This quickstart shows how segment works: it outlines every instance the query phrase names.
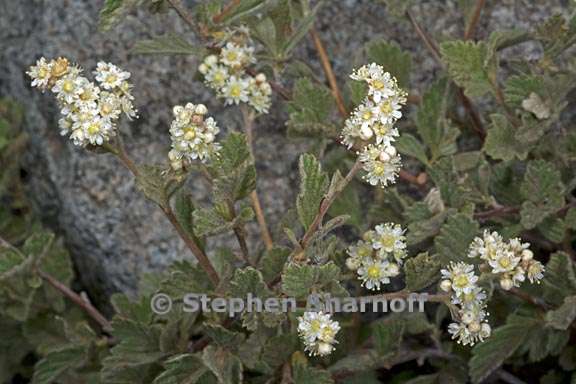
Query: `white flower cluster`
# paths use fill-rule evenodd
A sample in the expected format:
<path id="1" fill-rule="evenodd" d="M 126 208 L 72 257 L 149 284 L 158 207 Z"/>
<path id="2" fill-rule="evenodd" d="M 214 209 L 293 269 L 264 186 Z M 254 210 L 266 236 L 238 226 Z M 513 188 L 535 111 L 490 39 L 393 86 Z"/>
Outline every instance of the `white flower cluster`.
<path id="1" fill-rule="evenodd" d="M 205 117 L 208 111 L 205 105 L 201 104 L 195 105 L 189 102 L 184 106 L 175 106 L 173 109 L 174 119 L 171 124 L 170 132 L 172 143 L 172 148 L 168 154 L 171 166 L 175 170 L 181 170 L 185 165 L 194 160 L 199 159 L 200 161 L 205 162 L 214 156 L 221 147 L 215 140 L 216 136 L 220 131 L 215 120 L 211 117 Z"/>
<path id="2" fill-rule="evenodd" d="M 342 141 L 349 148 L 356 146 L 361 146 L 360 159 L 367 174 L 364 178 L 372 185 L 380 185 L 384 187 L 394 182 L 400 168 L 400 157 L 392 143 L 399 134 L 394 125 L 398 119 L 402 117 L 401 108 L 406 102 L 406 93 L 398 87 L 396 79 L 388 73 L 384 71 L 382 66 L 374 63 L 361 67 L 351 75 L 352 79 L 366 82 L 368 86 L 368 94 L 361 104 L 355 109 L 346 121 L 342 134 Z"/>
<path id="3" fill-rule="evenodd" d="M 381 285 L 389 283 L 391 277 L 397 276 L 400 272 L 400 266 L 406 255 L 406 246 L 404 232 L 399 224 L 386 223 L 386 224 L 377 225 L 374 230 L 371 230 L 364 233 L 363 240 L 358 241 L 355 245 L 349 247 L 347 251 L 350 257 L 346 259 L 346 264 L 349 269 L 357 272 L 359 279 L 363 281 L 362 285 L 371 290 L 379 290 Z"/>
<path id="4" fill-rule="evenodd" d="M 247 67 L 255 62 L 254 49 L 246 31 L 239 31 L 239 33 L 231 35 L 228 41 L 224 42 L 219 55 L 208 55 L 199 67 L 199 71 L 204 75 L 205 83 L 217 92 L 218 97 L 224 98 L 226 104 L 232 104 L 247 103 L 259 113 L 268 113 L 271 102 L 272 89 L 264 73 L 260 73 L 254 76 L 248 73 Z"/>
<path id="5" fill-rule="evenodd" d="M 458 305 L 458 322 L 451 323 L 448 328 L 448 331 L 460 344 L 473 346 L 476 342 L 481 342 L 491 334 L 491 328 L 487 321 L 486 302 L 486 295 L 482 288 L 477 286 L 478 277 L 474 274 L 474 266 L 461 262 L 456 263 L 452 262 L 447 269 L 441 269 L 442 281 L 440 285 L 441 289 L 452 294 L 451 300 L 453 304 Z"/>
<path id="6" fill-rule="evenodd" d="M 55 93 L 63 117 L 58 121 L 62 136 L 70 134 L 70 139 L 78 146 L 95 145 L 101 145 L 111 139 L 116 133 L 116 123 L 122 112 L 129 118 L 136 117 L 136 112 L 132 104 L 131 85 L 128 81 L 130 73 L 122 70 L 110 63 L 99 62 L 94 73 L 98 85 L 81 75 L 82 69 L 76 65 L 71 65 L 65 57 L 49 61 L 41 57 L 27 73 L 32 79 L 31 85 L 44 91 L 49 90 Z"/>
<path id="7" fill-rule="evenodd" d="M 482 238 L 476 237 L 470 246 L 468 257 L 473 258 L 478 257 L 486 262 L 493 274 L 498 274 L 500 285 L 504 290 L 509 290 L 513 287 L 517 287 L 528 278 L 531 283 L 539 283 L 543 277 L 544 267 L 540 262 L 533 259 L 533 252 L 529 249 L 530 243 L 522 243 L 518 237 L 505 242 L 497 232 L 492 232 L 485 230 Z"/>
<path id="8" fill-rule="evenodd" d="M 335 337 L 340 328 L 340 326 L 338 322 L 331 319 L 331 315 L 320 312 L 305 312 L 303 316 L 298 318 L 298 332 L 305 345 L 305 350 L 312 356 L 325 356 L 331 353 L 334 349 L 334 344 L 337 343 Z"/>

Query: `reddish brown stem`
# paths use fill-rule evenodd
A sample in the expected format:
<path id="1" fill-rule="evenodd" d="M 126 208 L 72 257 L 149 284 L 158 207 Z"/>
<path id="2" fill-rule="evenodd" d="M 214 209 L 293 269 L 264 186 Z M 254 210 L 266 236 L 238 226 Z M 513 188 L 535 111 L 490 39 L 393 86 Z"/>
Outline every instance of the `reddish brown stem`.
<path id="1" fill-rule="evenodd" d="M 233 0 L 225 6 L 224 7 L 220 13 L 216 15 L 212 19 L 214 23 L 219 23 L 236 7 L 241 4 L 241 0 Z"/>
<path id="2" fill-rule="evenodd" d="M 339 89 L 335 75 L 327 53 L 323 43 L 318 34 L 313 27 L 310 32 L 315 46 L 317 51 L 325 74 L 333 94 L 339 111 L 342 116 L 346 118 L 348 114 L 342 95 Z"/>
<path id="3" fill-rule="evenodd" d="M 473 38 L 478 24 L 479 22 L 482 10 L 485 4 L 485 0 L 477 0 L 473 15 L 472 16 L 464 34 L 464 40 L 468 40 Z"/>
<path id="4" fill-rule="evenodd" d="M 112 329 L 111 323 L 90 303 L 82 298 L 81 296 L 59 281 L 47 273 L 41 270 L 37 270 L 38 275 L 50 285 L 61 293 L 75 304 L 77 305 L 105 331 L 109 333 Z"/>

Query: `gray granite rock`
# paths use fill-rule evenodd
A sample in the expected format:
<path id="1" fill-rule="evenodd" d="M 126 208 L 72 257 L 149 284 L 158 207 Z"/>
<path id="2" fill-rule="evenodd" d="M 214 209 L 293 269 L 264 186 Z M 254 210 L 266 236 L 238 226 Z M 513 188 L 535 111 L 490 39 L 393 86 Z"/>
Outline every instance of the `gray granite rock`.
<path id="1" fill-rule="evenodd" d="M 191 257 L 161 212 L 139 195 L 130 174 L 109 155 L 96 155 L 75 147 L 57 133 L 57 108 L 51 97 L 30 89 L 24 70 L 40 56 L 68 56 L 90 71 L 98 60 L 112 61 L 131 73 L 140 119 L 122 126 L 130 154 L 139 162 L 163 162 L 169 146 L 168 128 L 172 106 L 190 101 L 205 103 L 225 131 L 239 128 L 239 112 L 233 108 L 224 109 L 205 87 L 193 79 L 197 63 L 192 57 L 144 57 L 130 54 L 130 49 L 137 40 L 169 32 L 182 33 L 187 39 L 194 39 L 185 24 L 173 13 L 151 16 L 143 11 L 128 15 L 119 27 L 108 33 L 99 33 L 96 26 L 97 14 L 103 1 L 76 0 L 20 1 L 0 0 L 0 94 L 9 96 L 24 104 L 26 111 L 25 128 L 32 137 L 25 164 L 29 174 L 29 189 L 37 211 L 48 224 L 64 236 L 72 252 L 81 283 L 98 302 L 112 291 L 134 292 L 142 272 L 162 270 L 174 260 Z M 364 43 L 376 37 L 383 37 L 397 42 L 414 55 L 412 87 L 418 94 L 439 68 L 406 22 L 390 16 L 382 2 L 370 0 L 332 0 L 321 10 L 317 27 L 331 55 L 337 76 L 343 80 L 358 61 L 358 52 Z M 258 188 L 270 222 L 274 226 L 293 203 L 297 184 L 295 173 L 298 154 L 306 148 L 305 143 L 288 141 L 285 137 L 285 114 L 277 98 L 272 114 L 257 121 L 255 142 L 259 179 Z M 527 27 L 562 8 L 562 0 L 488 2 L 478 33 L 482 37 L 495 28 Z M 439 41 L 463 34 L 463 22 L 454 1 L 421 1 L 411 9 L 414 15 Z M 306 41 L 296 52 L 321 73 L 313 46 Z M 207 186 L 200 180 L 192 180 L 191 185 L 198 200 L 207 201 Z M 235 244 L 219 236 L 210 245 Z M 253 238 L 257 233 L 255 226 L 250 226 Z"/>

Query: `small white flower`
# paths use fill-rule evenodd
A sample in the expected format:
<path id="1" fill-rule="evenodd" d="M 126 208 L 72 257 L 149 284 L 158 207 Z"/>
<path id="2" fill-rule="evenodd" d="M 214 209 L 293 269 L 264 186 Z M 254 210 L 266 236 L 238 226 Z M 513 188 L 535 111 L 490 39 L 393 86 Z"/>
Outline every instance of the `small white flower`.
<path id="1" fill-rule="evenodd" d="M 492 272 L 496 274 L 501 273 L 509 272 L 515 269 L 521 259 L 508 249 L 501 249 L 496 252 L 496 255 L 494 259 L 489 259 L 488 263 L 492 268 Z"/>
<path id="2" fill-rule="evenodd" d="M 243 66 L 249 63 L 253 60 L 252 57 L 253 48 L 249 47 L 243 47 L 236 44 L 232 42 L 228 42 L 222 49 L 220 55 L 220 61 L 225 65 L 229 67 L 235 68 Z"/>
<path id="3" fill-rule="evenodd" d="M 451 282 L 453 291 L 458 296 L 471 293 L 476 286 L 476 282 L 478 281 L 478 277 L 473 272 L 475 266 L 461 262 L 456 263 L 452 261 L 447 269 L 441 269 L 442 279 L 449 279 Z"/>
<path id="4" fill-rule="evenodd" d="M 81 90 L 81 85 L 88 79 L 81 78 L 77 75 L 73 73 L 69 73 L 57 81 L 52 89 L 52 90 L 56 95 L 58 100 L 62 103 L 73 104 L 76 100 Z"/>
<path id="5" fill-rule="evenodd" d="M 375 226 L 375 230 L 376 234 L 375 239 L 372 246 L 376 249 L 380 249 L 386 252 L 391 253 L 399 250 L 403 250 L 407 247 L 405 243 L 406 238 L 404 235 L 404 231 L 399 224 L 387 223 Z"/>
<path id="6" fill-rule="evenodd" d="M 360 160 L 366 173 L 364 178 L 370 185 L 379 185 L 383 187 L 395 182 L 400 168 L 401 159 L 399 155 L 392 156 L 388 155 L 387 146 L 377 146 L 370 144 L 364 148 L 360 155 Z M 382 160 L 382 154 L 385 154 L 389 158 L 386 160 Z"/>
<path id="7" fill-rule="evenodd" d="M 392 275 L 390 274 L 389 263 L 388 261 L 374 260 L 363 260 L 361 267 L 357 271 L 359 278 L 363 281 L 361 285 L 365 287 L 370 290 L 379 290 L 382 283 L 383 284 L 388 284 Z"/>
<path id="8" fill-rule="evenodd" d="M 110 63 L 99 62 L 94 72 L 95 78 L 100 84 L 104 89 L 109 90 L 120 87 L 124 81 L 130 78 L 131 73 L 123 71 L 116 66 Z"/>
<path id="9" fill-rule="evenodd" d="M 173 168 L 177 170 L 181 169 L 184 161 L 192 161 L 198 159 L 205 162 L 214 156 L 220 148 L 219 144 L 215 142 L 216 135 L 220 132 L 215 120 L 211 117 L 205 118 L 205 106 L 199 106 L 189 103 L 184 106 L 175 106 L 173 109 L 174 119 L 171 125 L 170 131 L 172 142 L 172 150 L 169 154 L 170 161 Z"/>
<path id="10" fill-rule="evenodd" d="M 226 100 L 226 104 L 238 104 L 241 102 L 248 102 L 248 86 L 249 84 L 247 80 L 242 78 L 238 78 L 234 76 L 231 76 L 222 89 L 222 93 Z"/>
<path id="11" fill-rule="evenodd" d="M 530 260 L 530 262 L 527 268 L 527 276 L 530 282 L 533 283 L 539 283 L 543 279 L 544 275 L 545 268 L 544 267 L 540 262 L 532 260 Z"/>
<path id="12" fill-rule="evenodd" d="M 43 56 L 37 61 L 35 66 L 31 66 L 29 71 L 25 73 L 32 78 L 31 87 L 37 87 L 43 91 L 47 89 L 49 82 L 51 78 L 51 70 L 53 63 L 51 62 L 47 62 L 45 58 Z"/>
<path id="13" fill-rule="evenodd" d="M 340 326 L 338 322 L 331 319 L 331 315 L 320 312 L 305 312 L 303 316 L 299 317 L 298 332 L 305 346 L 305 350 L 312 356 L 324 356 L 330 354 L 334 349 L 334 344 L 338 341 L 334 338 L 340 329 Z"/>

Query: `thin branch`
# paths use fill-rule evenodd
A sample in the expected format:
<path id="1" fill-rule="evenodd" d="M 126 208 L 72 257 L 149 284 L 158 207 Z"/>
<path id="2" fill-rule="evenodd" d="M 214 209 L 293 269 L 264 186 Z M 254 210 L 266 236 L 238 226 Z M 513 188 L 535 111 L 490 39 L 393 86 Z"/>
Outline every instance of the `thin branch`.
<path id="1" fill-rule="evenodd" d="M 261 204 L 256 188 L 255 190 L 251 192 L 250 197 L 257 220 L 266 249 L 270 251 L 273 247 L 273 240 L 269 231 L 265 216 Z M 249 148 L 254 158 L 253 151 L 253 129 L 254 117 L 246 107 L 242 105 L 241 109 L 244 122 L 244 127 Z"/>
<path id="2" fill-rule="evenodd" d="M 345 177 L 341 181 L 333 192 L 322 200 L 320 204 L 319 210 L 313 221 L 304 235 L 300 243 L 302 250 L 304 250 L 308 244 L 316 230 L 321 226 L 324 217 L 339 194 L 350 182 L 361 168 L 362 164 L 358 158 Z"/>
<path id="3" fill-rule="evenodd" d="M 193 16 L 183 4 L 181 0 L 166 0 L 170 5 L 178 14 L 189 27 L 193 29 L 193 30 L 197 35 L 200 39 L 206 35 L 202 31 L 199 26 L 196 22 Z"/>
<path id="4" fill-rule="evenodd" d="M 504 290 L 504 292 L 508 293 L 534 306 L 539 308 L 544 311 L 548 311 L 549 307 L 546 303 L 541 300 L 537 298 L 532 297 L 531 295 L 520 290 L 516 288 L 513 288 L 509 290 Z"/>
<path id="5" fill-rule="evenodd" d="M 99 324 L 104 331 L 109 332 L 112 330 L 111 324 L 94 306 L 64 284 L 59 281 L 49 274 L 39 269 L 37 271 L 38 275 L 50 285 L 61 293 L 75 304 L 79 306 L 83 311 L 97 323 Z"/>
<path id="6" fill-rule="evenodd" d="M 468 40 L 473 38 L 481 15 L 482 10 L 485 4 L 485 0 L 477 0 L 475 9 L 469 24 L 468 25 L 464 34 L 464 40 Z"/>
<path id="7" fill-rule="evenodd" d="M 216 15 L 212 19 L 214 23 L 219 23 L 236 7 L 241 4 L 241 0 L 232 0 L 230 3 L 223 7 L 222 11 Z"/>
<path id="8" fill-rule="evenodd" d="M 182 226 L 176 217 L 169 203 L 165 205 L 166 206 L 158 204 L 181 238 L 197 259 L 200 265 L 208 275 L 210 279 L 216 287 L 219 283 L 219 278 L 217 273 L 212 264 L 204 252 L 189 234 Z M 119 158 L 123 165 L 127 167 L 135 177 L 139 176 L 138 168 L 132 160 L 127 155 L 120 141 L 116 147 L 107 146 L 107 148 Z"/>
<path id="9" fill-rule="evenodd" d="M 334 72 L 324 45 L 317 32 L 313 27 L 310 32 L 315 46 L 317 51 L 325 74 L 333 94 L 335 98 L 338 109 L 341 115 L 345 118 L 349 115 L 343 99 L 341 92 L 340 92 Z"/>
<path id="10" fill-rule="evenodd" d="M 423 42 L 438 63 L 444 67 L 441 57 L 439 49 L 436 43 L 424 30 L 415 19 L 411 13 L 407 10 L 406 16 L 413 26 L 417 34 Z M 473 129 L 477 132 L 482 140 L 484 140 L 486 135 L 481 119 L 471 100 L 465 95 L 462 89 L 459 86 L 457 94 L 463 105 L 470 117 L 473 125 Z"/>
<path id="11" fill-rule="evenodd" d="M 233 231 L 237 240 L 239 244 L 243 260 L 247 263 L 246 264 L 255 267 L 249 256 L 249 251 L 246 240 L 246 232 L 242 226 L 234 226 Z M 234 206 L 234 202 L 229 202 L 228 209 L 233 219 L 237 216 Z"/>
<path id="12" fill-rule="evenodd" d="M 515 376 L 508 372 L 503 369 L 499 369 L 493 374 L 496 376 L 501 380 L 506 383 L 511 384 L 525 384 L 527 383 L 519 379 Z"/>

